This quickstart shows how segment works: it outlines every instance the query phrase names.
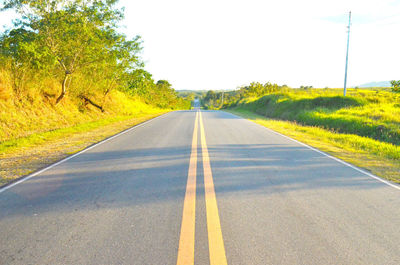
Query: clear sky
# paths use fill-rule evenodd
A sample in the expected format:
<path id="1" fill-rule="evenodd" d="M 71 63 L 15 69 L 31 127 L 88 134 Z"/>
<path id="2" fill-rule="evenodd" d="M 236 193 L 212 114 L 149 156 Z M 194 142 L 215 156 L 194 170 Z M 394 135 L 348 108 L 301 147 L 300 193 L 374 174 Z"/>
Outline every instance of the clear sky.
<path id="1" fill-rule="evenodd" d="M 120 0 L 120 5 L 125 6 L 126 16 L 123 31 L 129 36 L 142 35 L 144 50 L 142 56 L 146 64 L 146 69 L 157 79 L 168 79 L 176 89 L 232 89 L 254 81 L 265 82 L 269 81 L 290 86 L 311 85 L 315 87 L 343 87 L 347 34 L 348 12 L 352 10 L 352 25 L 350 39 L 348 85 L 353 86 L 372 81 L 385 81 L 400 78 L 400 0 L 336 0 L 332 1 L 314 0 L 205 0 L 198 1 L 185 0 Z M 3 13 L 0 19 L 1 24 L 8 24 L 11 16 Z"/>

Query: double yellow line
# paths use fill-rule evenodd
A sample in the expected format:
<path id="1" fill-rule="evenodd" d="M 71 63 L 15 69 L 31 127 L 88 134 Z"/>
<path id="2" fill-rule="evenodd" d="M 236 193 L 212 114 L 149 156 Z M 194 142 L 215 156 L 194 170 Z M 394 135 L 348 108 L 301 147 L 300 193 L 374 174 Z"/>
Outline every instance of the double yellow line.
<path id="1" fill-rule="evenodd" d="M 197 111 L 196 115 L 192 141 L 192 145 L 185 198 L 184 203 L 178 254 L 177 265 L 190 265 L 194 264 L 195 227 L 196 186 L 197 162 L 198 123 L 200 126 L 200 134 L 202 153 L 205 192 L 206 208 L 210 263 L 212 265 L 226 265 L 227 263 L 219 216 L 209 156 L 204 129 L 201 112 Z"/>

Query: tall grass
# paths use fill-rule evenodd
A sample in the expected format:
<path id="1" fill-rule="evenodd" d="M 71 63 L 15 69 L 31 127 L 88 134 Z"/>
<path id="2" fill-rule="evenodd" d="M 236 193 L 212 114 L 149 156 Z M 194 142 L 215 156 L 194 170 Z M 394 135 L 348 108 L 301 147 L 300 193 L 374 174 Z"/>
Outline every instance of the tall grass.
<path id="1" fill-rule="evenodd" d="M 289 90 L 285 92 L 278 92 L 267 95 L 260 98 L 249 98 L 243 99 L 237 104 L 237 108 L 251 111 L 266 117 L 291 121 L 304 125 L 319 127 L 333 132 L 357 135 L 396 145 L 400 145 L 400 97 L 393 93 L 385 91 L 379 91 L 355 89 L 350 90 L 347 97 L 340 96 L 342 90 L 330 89 L 326 90 L 322 89 L 310 89 L 306 91 L 300 90 Z"/>
<path id="2" fill-rule="evenodd" d="M 91 94 L 91 99 L 103 106 L 105 111 L 103 112 L 94 106 L 87 104 L 81 99 L 72 94 L 68 96 L 59 104 L 55 105 L 53 98 L 49 95 L 58 93 L 59 81 L 52 79 L 44 80 L 40 83 L 31 82 L 27 82 L 26 85 L 30 89 L 25 89 L 24 92 L 19 94 L 15 86 L 11 72 L 5 70 L 0 67 L 0 145 L 5 146 L 6 142 L 14 145 L 18 142 L 27 141 L 27 139 L 34 139 L 36 135 L 46 135 L 45 132 L 54 132 L 61 129 L 66 129 L 74 126 L 86 124 L 98 124 L 121 120 L 131 117 L 138 117 L 156 113 L 164 112 L 164 110 L 145 103 L 139 98 L 130 96 L 118 90 L 113 90 L 105 96 L 99 92 Z M 80 127 L 90 129 L 88 126 Z"/>
<path id="3" fill-rule="evenodd" d="M 139 100 L 132 98 L 118 91 L 114 91 L 108 98 L 106 104 L 106 111 L 102 112 L 94 107 L 86 106 L 84 110 L 72 99 L 67 99 L 60 104 L 55 106 L 43 99 L 32 102 L 19 101 L 15 103 L 11 100 L 0 100 L 0 142 L 29 136 L 33 134 L 42 133 L 59 129 L 102 120 L 120 118 L 125 116 L 136 117 L 163 111 L 161 109 L 148 105 Z"/>
<path id="4" fill-rule="evenodd" d="M 345 134 L 333 132 L 318 127 L 301 125 L 294 122 L 267 118 L 250 111 L 237 108 L 228 110 L 228 111 L 253 121 L 261 125 L 269 128 L 317 148 L 352 164 L 360 167 L 366 169 L 376 175 L 395 182 L 400 183 L 400 147 L 392 144 L 383 142 L 365 137 L 352 134 Z"/>

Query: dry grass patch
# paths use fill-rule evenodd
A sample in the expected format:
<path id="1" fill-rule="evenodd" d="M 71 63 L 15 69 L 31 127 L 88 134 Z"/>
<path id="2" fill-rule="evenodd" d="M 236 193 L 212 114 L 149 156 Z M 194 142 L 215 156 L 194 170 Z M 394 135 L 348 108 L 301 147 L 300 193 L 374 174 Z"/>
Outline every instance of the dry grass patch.
<path id="1" fill-rule="evenodd" d="M 165 112 L 143 115 L 139 117 L 126 117 L 120 120 L 107 123 L 107 121 L 75 126 L 70 128 L 66 131 L 59 132 L 55 131 L 42 141 L 37 142 L 27 141 L 27 145 L 21 144 L 8 148 L 4 148 L 2 153 L 0 153 L 0 161 L 1 165 L 0 174 L 0 186 L 6 184 L 49 165 L 104 139 L 140 123 L 155 117 Z M 23 142 L 21 138 L 19 143 Z"/>

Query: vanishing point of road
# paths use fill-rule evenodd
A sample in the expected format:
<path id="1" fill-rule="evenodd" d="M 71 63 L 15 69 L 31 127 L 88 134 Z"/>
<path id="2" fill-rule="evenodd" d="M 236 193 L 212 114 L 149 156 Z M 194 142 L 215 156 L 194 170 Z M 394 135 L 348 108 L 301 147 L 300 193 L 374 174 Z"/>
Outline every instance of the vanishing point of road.
<path id="1" fill-rule="evenodd" d="M 171 112 L 135 127 L 56 164 L 18 183 L 0 189 L 0 264 L 138 264 L 142 265 L 191 264 L 373 264 L 400 264 L 400 191 L 398 186 L 386 183 L 339 161 L 254 123 L 225 112 L 192 110 Z"/>

